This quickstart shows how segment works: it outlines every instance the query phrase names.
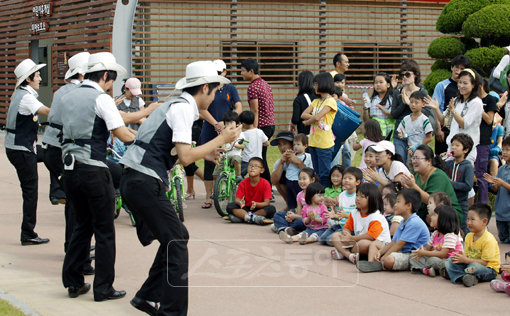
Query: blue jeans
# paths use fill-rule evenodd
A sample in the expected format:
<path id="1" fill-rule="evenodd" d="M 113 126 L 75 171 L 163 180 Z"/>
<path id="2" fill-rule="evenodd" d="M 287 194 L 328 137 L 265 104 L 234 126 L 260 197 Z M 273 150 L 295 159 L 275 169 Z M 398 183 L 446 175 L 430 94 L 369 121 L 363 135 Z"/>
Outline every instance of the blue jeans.
<path id="1" fill-rule="evenodd" d="M 393 142 L 394 140 L 395 149 L 395 153 L 400 155 L 402 157 L 404 165 L 407 165 L 407 151 L 408 145 L 407 141 L 397 138 L 399 137 L 394 137 Z"/>
<path id="2" fill-rule="evenodd" d="M 305 228 L 307 229 L 303 232 L 308 234 L 308 236 L 311 236 L 312 234 L 316 234 L 320 237 L 327 229 L 325 228 L 316 230 L 311 228 Z"/>
<path id="3" fill-rule="evenodd" d="M 497 225 L 498 235 L 499 238 L 502 243 L 510 243 L 510 222 L 508 221 L 496 221 Z"/>
<path id="4" fill-rule="evenodd" d="M 342 149 L 342 165 L 346 167 L 348 167 L 352 166 L 352 159 L 350 150 L 350 146 L 348 142 L 346 141 L 343 146 Z"/>
<path id="5" fill-rule="evenodd" d="M 334 233 L 342 231 L 342 226 L 338 224 L 336 225 L 334 225 L 329 228 L 320 236 L 319 241 L 322 245 L 327 245 L 331 246 L 333 245 L 331 239 L 332 241 L 332 236 Z"/>
<path id="6" fill-rule="evenodd" d="M 289 223 L 285 218 L 287 212 L 278 212 L 274 214 L 273 218 L 274 224 L 278 229 L 278 231 L 282 230 L 288 227 L 290 227 L 294 229 L 299 232 L 300 232 L 306 229 L 306 227 L 303 222 L 301 217 L 296 219 L 293 221 Z"/>
<path id="7" fill-rule="evenodd" d="M 241 176 L 244 178 L 246 175 L 248 171 L 248 166 L 249 162 L 241 161 Z"/>
<path id="8" fill-rule="evenodd" d="M 309 147 L 313 165 L 314 168 L 319 177 L 319 181 L 324 187 L 328 187 L 329 178 L 330 166 L 332 159 L 333 150 L 333 146 L 325 149 L 314 147 Z"/>
<path id="9" fill-rule="evenodd" d="M 450 257 L 446 262 L 445 266 L 449 277 L 451 281 L 455 284 L 461 281 L 463 276 L 466 275 L 465 269 L 469 267 L 474 269 L 473 275 L 475 275 L 480 282 L 487 282 L 492 280 L 497 277 L 496 271 L 491 268 L 482 265 L 478 263 L 464 264 L 456 264 L 452 262 Z"/>

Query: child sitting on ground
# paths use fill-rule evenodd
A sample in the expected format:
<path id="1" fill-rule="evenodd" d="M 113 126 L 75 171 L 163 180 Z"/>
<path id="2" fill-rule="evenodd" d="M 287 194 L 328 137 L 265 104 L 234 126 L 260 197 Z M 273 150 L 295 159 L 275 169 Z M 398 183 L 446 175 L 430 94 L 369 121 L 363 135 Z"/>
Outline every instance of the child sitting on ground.
<path id="1" fill-rule="evenodd" d="M 509 296 L 510 294 L 510 263 L 508 259 L 510 256 L 510 252 L 506 252 L 508 253 L 505 253 L 505 260 L 506 264 L 502 264 L 501 267 L 502 280 L 499 280 L 495 279 L 491 281 L 490 285 L 493 290 L 497 292 L 506 292 Z"/>
<path id="2" fill-rule="evenodd" d="M 430 193 L 427 208 L 428 213 L 426 217 L 426 222 L 429 227 L 431 226 L 431 216 L 435 213 L 435 209 L 439 206 L 443 205 L 446 206 L 452 206 L 450 197 L 447 193 L 443 192 L 435 192 L 431 194 Z"/>
<path id="3" fill-rule="evenodd" d="M 271 175 L 272 185 L 281 185 L 283 177 L 285 180 L 285 191 L 288 210 L 295 209 L 297 206 L 297 195 L 301 190 L 298 181 L 300 170 L 306 167 L 312 168 L 312 160 L 310 154 L 304 152 L 308 145 L 308 137 L 304 134 L 298 134 L 293 138 L 293 142 L 289 142 L 292 136 L 292 133 L 288 131 L 283 131 L 278 133 L 277 138 L 271 141 L 272 146 L 278 145 L 279 150 L 282 154 L 281 158 L 275 162 L 273 172 Z M 288 148 L 290 143 L 291 148 Z"/>
<path id="4" fill-rule="evenodd" d="M 305 167 L 300 171 L 299 176 L 298 184 L 302 190 L 297 196 L 297 206 L 295 210 L 291 210 L 284 212 L 279 212 L 274 215 L 274 223 L 271 227 L 273 232 L 278 233 L 285 230 L 288 235 L 292 236 L 306 229 L 306 227 L 303 223 L 301 215 L 303 206 L 307 205 L 306 204 L 305 197 L 307 187 L 312 183 L 316 182 L 317 177 L 314 170 L 311 168 Z"/>
<path id="5" fill-rule="evenodd" d="M 411 256 L 410 263 L 411 271 L 422 273 L 429 276 L 434 277 L 440 273 L 440 271 L 444 269 L 446 260 L 451 257 L 456 255 L 463 251 L 462 240 L 459 234 L 460 228 L 457 213 L 451 206 L 439 206 L 435 208 L 434 212 L 431 216 L 431 227 L 437 228 L 432 234 L 426 246 L 413 251 Z"/>
<path id="6" fill-rule="evenodd" d="M 300 244 L 314 243 L 318 240 L 320 235 L 327 229 L 327 208 L 324 203 L 324 187 L 319 183 L 316 182 L 309 185 L 306 191 L 305 197 L 306 205 L 303 206 L 302 213 L 303 222 L 307 228 L 302 232 L 297 235 L 291 236 L 284 231 L 282 231 L 278 234 L 281 240 L 287 243 L 291 243 L 299 241 Z"/>
<path id="7" fill-rule="evenodd" d="M 272 196 L 271 186 L 268 181 L 259 176 L 264 172 L 263 160 L 257 157 L 253 157 L 249 160 L 248 171 L 249 177 L 240 182 L 236 194 L 236 201 L 228 204 L 227 209 L 231 222 L 236 223 L 246 222 L 246 223 L 263 225 L 273 223 L 272 219 L 275 212 L 275 207 L 269 203 Z"/>
<path id="8" fill-rule="evenodd" d="M 496 199 L 494 205 L 496 212 L 496 221 L 499 239 L 503 243 L 510 243 L 510 165 L 507 163 L 500 167 L 496 178 L 486 173 L 484 177 L 488 183 L 492 185 L 492 190 L 497 191 Z M 502 146 L 502 159 L 508 162 L 510 158 L 510 137 L 506 137 L 503 141 Z"/>
<path id="9" fill-rule="evenodd" d="M 403 217 L 404 219 L 400 224 L 391 242 L 383 246 L 377 243 L 373 243 L 370 245 L 368 261 L 357 261 L 357 268 L 362 272 L 372 272 L 384 270 L 392 270 L 396 271 L 409 270 L 409 259 L 412 251 L 417 249 L 426 244 L 429 239 L 429 232 L 427 226 L 416 213 L 420 207 L 421 203 L 421 196 L 419 192 L 413 189 L 406 188 L 398 192 L 395 207 L 395 214 Z"/>
<path id="10" fill-rule="evenodd" d="M 263 131 L 254 126 L 255 116 L 253 112 L 249 111 L 243 111 L 239 117 L 240 121 L 243 125 L 244 133 L 244 138 L 249 141 L 246 142 L 242 157 L 241 164 L 241 176 L 244 178 L 248 172 L 248 165 L 250 158 L 255 157 L 262 158 L 262 146 L 269 146 L 269 142 L 267 137 Z"/>
<path id="11" fill-rule="evenodd" d="M 451 181 L 453 187 L 462 210 L 462 214 L 459 215 L 460 226 L 465 236 L 468 232 L 466 221 L 468 208 L 468 194 L 473 187 L 474 179 L 474 169 L 472 163 L 468 160 L 466 158 L 472 149 L 474 144 L 472 139 L 469 135 L 462 133 L 454 135 L 451 141 L 451 151 L 454 159 L 446 160 L 446 172 Z"/>
<path id="12" fill-rule="evenodd" d="M 388 193 L 384 195 L 383 196 L 384 216 L 388 223 L 390 230 L 390 235 L 393 237 L 400 223 L 403 219 L 403 217 L 395 214 L 394 206 L 395 206 L 397 194 L 395 193 Z"/>
<path id="13" fill-rule="evenodd" d="M 338 207 L 327 214 L 328 218 L 329 218 L 328 223 L 329 228 L 320 236 L 320 240 L 321 244 L 332 246 L 331 237 L 333 233 L 341 231 L 348 218 L 350 213 L 356 210 L 356 192 L 358 187 L 361 183 L 362 178 L 362 174 L 361 170 L 355 167 L 347 167 L 344 172 L 342 182 L 342 186 L 343 190 L 338 197 Z"/>
<path id="14" fill-rule="evenodd" d="M 492 211 L 489 205 L 479 203 L 469 207 L 467 222 L 470 233 L 465 236 L 465 254 L 461 253 L 449 258 L 445 265 L 448 278 L 455 284 L 462 282 L 467 288 L 476 285 L 479 281 L 483 282 L 487 282 L 495 279 L 500 267 L 500 254 L 498 244 L 494 236 L 486 229 L 490 219 Z"/>
<path id="15" fill-rule="evenodd" d="M 325 204 L 328 208 L 329 211 L 337 209 L 338 203 L 338 197 L 342 191 L 342 185 L 343 173 L 345 170 L 344 166 L 340 165 L 336 165 L 331 168 L 329 176 L 329 184 L 327 188 L 325 188 L 325 195 L 324 193 L 325 200 Z"/>
<path id="16" fill-rule="evenodd" d="M 331 252 L 332 258 L 338 260 L 346 258 L 355 265 L 360 254 L 368 255 L 370 244 L 374 242 L 383 243 L 389 243 L 391 239 L 388 224 L 386 220 L 380 211 L 382 204 L 381 194 L 377 186 L 371 183 L 362 183 L 358 188 L 356 195 L 356 211 L 350 214 L 348 219 L 341 233 L 334 233 L 332 237 L 332 242 L 335 248 Z"/>
<path id="17" fill-rule="evenodd" d="M 243 141 L 245 137 L 243 132 L 241 132 L 237 140 L 233 142 L 224 145 L 224 149 L 227 151 L 226 154 L 229 159 L 231 164 L 234 166 L 236 174 L 238 181 L 242 181 L 241 172 L 241 166 L 242 152 L 245 147 Z M 236 127 L 240 123 L 239 116 L 235 111 L 231 111 L 225 113 L 223 117 L 223 121 L 226 129 L 230 126 Z M 225 160 L 221 159 L 218 165 L 215 166 L 213 173 L 213 177 L 218 177 L 224 169 L 224 164 Z"/>
<path id="18" fill-rule="evenodd" d="M 423 91 L 419 90 L 412 93 L 410 97 L 410 103 L 409 105 L 412 113 L 404 117 L 397 128 L 399 138 L 407 140 L 408 146 L 408 158 L 407 160 L 409 169 L 412 170 L 411 158 L 417 147 L 423 144 L 426 145 L 432 141 L 433 129 L 428 117 L 421 112 L 425 104 L 424 100 L 427 96 Z"/>

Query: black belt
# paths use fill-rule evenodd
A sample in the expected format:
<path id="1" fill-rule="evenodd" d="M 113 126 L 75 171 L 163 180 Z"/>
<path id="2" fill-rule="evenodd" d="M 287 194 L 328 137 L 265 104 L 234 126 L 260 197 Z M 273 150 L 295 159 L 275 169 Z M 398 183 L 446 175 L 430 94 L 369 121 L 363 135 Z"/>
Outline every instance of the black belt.
<path id="1" fill-rule="evenodd" d="M 90 144 L 92 144 L 92 140 L 90 139 L 64 139 L 64 142 L 63 140 L 62 145 L 66 144 L 70 144 L 71 143 L 75 144 L 79 146 L 84 146 Z"/>
<path id="2" fill-rule="evenodd" d="M 16 130 L 8 128 L 6 128 L 6 131 L 10 133 L 15 134 L 16 132 Z"/>
<path id="3" fill-rule="evenodd" d="M 61 130 L 63 129 L 63 125 L 54 123 L 49 123 L 49 127 L 50 126 L 57 129 Z"/>

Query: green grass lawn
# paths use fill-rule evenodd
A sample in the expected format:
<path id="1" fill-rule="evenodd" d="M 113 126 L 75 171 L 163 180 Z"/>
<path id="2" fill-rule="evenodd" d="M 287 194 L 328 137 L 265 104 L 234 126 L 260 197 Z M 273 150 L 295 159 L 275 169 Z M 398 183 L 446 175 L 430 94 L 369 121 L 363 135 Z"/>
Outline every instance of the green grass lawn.
<path id="1" fill-rule="evenodd" d="M 0 315 L 7 316 L 24 316 L 25 314 L 23 313 L 18 309 L 13 306 L 8 302 L 0 299 Z"/>

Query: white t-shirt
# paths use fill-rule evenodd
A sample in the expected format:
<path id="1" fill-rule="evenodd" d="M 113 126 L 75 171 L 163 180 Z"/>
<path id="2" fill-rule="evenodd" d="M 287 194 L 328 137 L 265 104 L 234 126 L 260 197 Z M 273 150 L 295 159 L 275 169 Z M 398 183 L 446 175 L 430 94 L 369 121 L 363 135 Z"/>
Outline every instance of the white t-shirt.
<path id="1" fill-rule="evenodd" d="M 510 55 L 506 54 L 502 57 L 502 58 L 499 63 L 494 70 L 492 75 L 493 75 L 494 78 L 500 79 L 501 70 L 502 71 L 503 71 L 507 65 L 508 66 L 510 63 Z"/>
<path id="2" fill-rule="evenodd" d="M 356 210 L 356 204 L 355 202 L 356 198 L 356 194 L 355 192 L 351 195 L 348 194 L 347 190 L 343 190 L 338 197 L 339 206 L 339 209 L 343 209 L 345 213 L 350 214 Z M 343 218 L 339 221 L 335 220 L 328 220 L 328 225 L 329 223 L 330 227 L 334 225 L 339 224 L 343 227 L 347 221 L 348 218 Z"/>
<path id="3" fill-rule="evenodd" d="M 482 100 L 478 97 L 477 97 L 467 102 L 468 109 L 463 117 L 464 119 L 464 128 L 460 128 L 456 120 L 453 117 L 450 129 L 450 133 L 445 142 L 448 144 L 448 152 L 451 152 L 451 140 L 453 136 L 459 133 L 464 133 L 471 136 L 474 144 L 473 148 L 466 158 L 474 164 L 476 157 L 476 147 L 479 143 L 480 135 L 480 126 L 482 118 L 483 108 L 483 104 Z M 466 106 L 466 102 L 459 103 L 456 106 L 456 112 L 460 115 L 463 111 L 464 107 Z"/>
<path id="4" fill-rule="evenodd" d="M 409 176 L 411 175 L 410 171 L 408 169 L 402 162 L 398 161 L 393 161 L 391 165 L 389 173 L 386 173 L 384 169 L 382 167 L 378 169 L 379 175 L 386 181 L 390 181 L 388 182 L 394 181 L 395 177 L 400 174 L 402 173 Z"/>
<path id="5" fill-rule="evenodd" d="M 412 114 L 405 116 L 399 125 L 397 131 L 402 132 L 408 140 L 409 147 L 418 144 L 422 144 L 426 137 L 426 134 L 434 132 L 431 125 L 428 117 L 422 113 L 417 119 L 413 120 L 412 118 Z"/>
<path id="6" fill-rule="evenodd" d="M 42 103 L 37 99 L 38 95 L 37 91 L 33 89 L 33 88 L 27 85 L 27 86 L 20 88 L 25 90 L 29 92 L 28 94 L 24 95 L 20 102 L 18 110 L 19 114 L 24 115 L 35 115 L 39 109 L 41 107 L 45 105 Z"/>
<path id="7" fill-rule="evenodd" d="M 139 104 L 137 105 L 139 105 L 138 109 L 139 109 L 145 105 L 145 102 L 140 97 L 137 96 L 133 98 L 138 98 L 139 100 Z M 124 99 L 123 101 L 126 106 L 129 107 L 131 103 L 132 100 Z"/>
<path id="8" fill-rule="evenodd" d="M 257 128 L 255 128 L 244 131 L 245 138 L 249 141 L 245 144 L 245 148 L 243 152 L 242 159 L 243 162 L 247 162 L 253 157 L 257 157 L 262 158 L 262 151 L 263 143 L 267 142 L 268 140 L 267 136 L 265 135 L 263 131 Z"/>
<path id="9" fill-rule="evenodd" d="M 229 143 L 225 144 L 225 149 L 228 151 L 227 154 L 228 157 L 239 156 L 241 156 L 243 150 L 239 148 L 234 147 L 234 144 L 238 143 L 241 140 L 245 139 L 245 137 L 244 132 L 241 132 L 240 135 L 237 140 L 231 143 Z"/>
<path id="10" fill-rule="evenodd" d="M 194 121 L 199 120 L 199 114 L 197 105 L 195 99 L 188 92 L 182 92 L 181 97 L 186 99 L 189 103 L 183 102 L 175 103 L 170 106 L 166 114 L 166 120 L 168 125 L 172 130 L 172 143 L 179 143 L 192 144 L 192 128 Z"/>

